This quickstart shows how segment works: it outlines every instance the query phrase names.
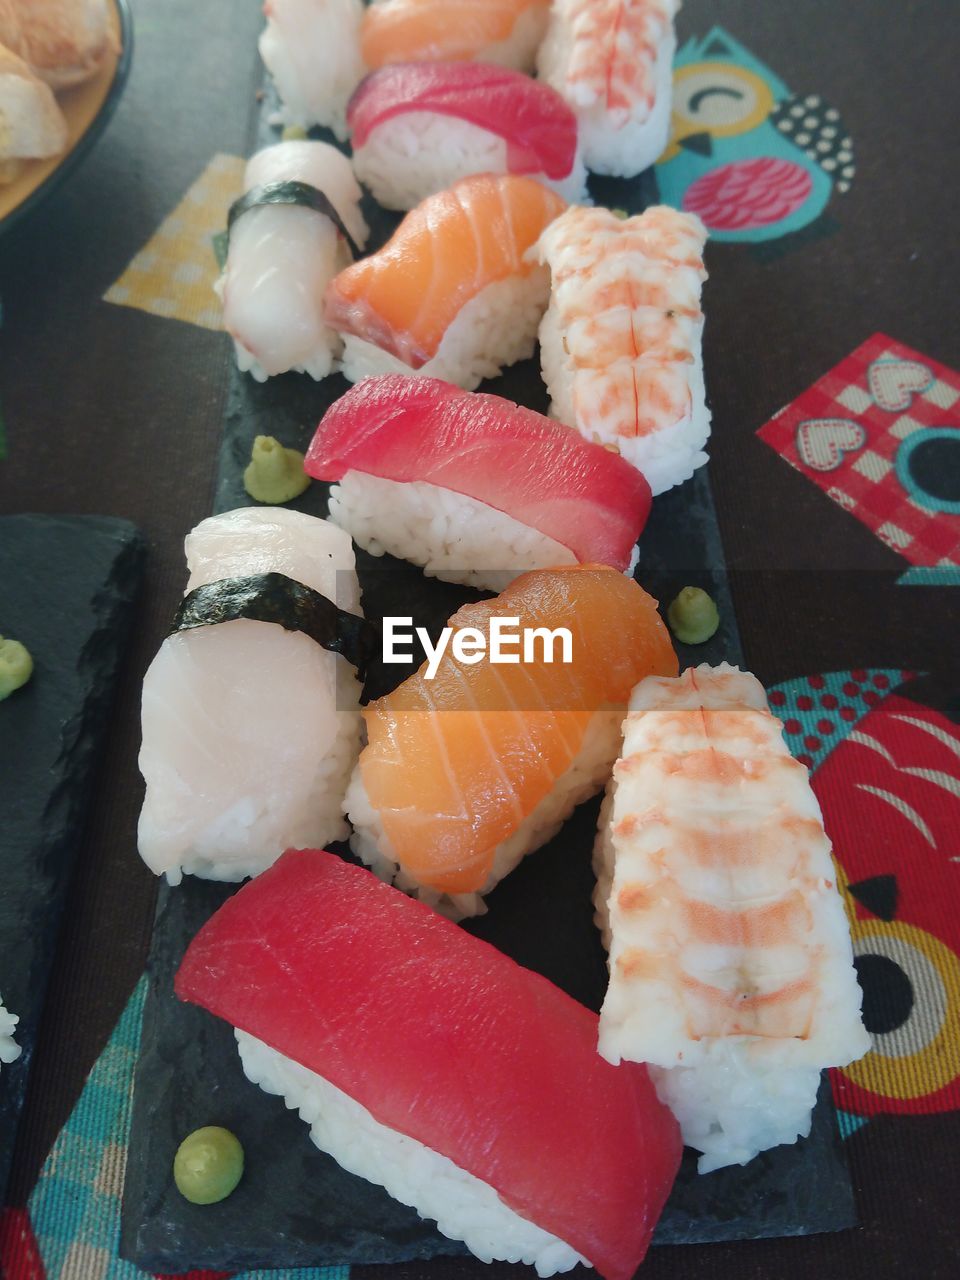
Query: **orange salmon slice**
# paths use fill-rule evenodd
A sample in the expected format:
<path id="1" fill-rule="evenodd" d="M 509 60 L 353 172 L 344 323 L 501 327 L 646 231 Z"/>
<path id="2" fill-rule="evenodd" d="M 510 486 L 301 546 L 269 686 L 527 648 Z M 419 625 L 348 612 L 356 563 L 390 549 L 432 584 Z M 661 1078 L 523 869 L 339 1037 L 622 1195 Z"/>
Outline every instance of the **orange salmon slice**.
<path id="1" fill-rule="evenodd" d="M 413 61 L 456 61 L 476 58 L 510 39 L 519 18 L 528 10 L 542 10 L 545 15 L 549 7 L 548 0 L 390 0 L 390 3 L 374 4 L 366 9 L 361 30 L 361 50 L 364 63 L 372 69 L 389 63 Z"/>
<path id="2" fill-rule="evenodd" d="M 420 367 L 437 354 L 442 338 L 463 307 L 488 286 L 511 277 L 529 275 L 536 265 L 524 257 L 546 227 L 565 209 L 565 201 L 533 178 L 513 175 L 478 175 L 460 181 L 450 189 L 429 197 L 406 216 L 392 238 L 380 251 L 348 267 L 331 282 L 326 297 L 327 320 L 334 327 L 381 346 L 415 369 Z"/>
<path id="3" fill-rule="evenodd" d="M 365 709 L 368 743 L 360 758 L 362 782 L 400 865 L 421 883 L 446 893 L 479 891 L 488 879 L 498 845 L 512 836 L 575 761 L 595 712 L 625 703 L 634 685 L 647 674 L 676 675 L 678 664 L 655 601 L 632 580 L 607 567 L 581 566 L 535 571 L 518 577 L 498 598 L 463 607 L 450 619 L 451 628 L 475 627 L 488 636 L 491 617 L 516 617 L 520 628 L 568 628 L 572 636 L 572 663 L 560 663 L 558 645 L 554 662 L 460 665 L 447 650 L 433 680 L 426 680 L 426 664 L 397 689 Z"/>

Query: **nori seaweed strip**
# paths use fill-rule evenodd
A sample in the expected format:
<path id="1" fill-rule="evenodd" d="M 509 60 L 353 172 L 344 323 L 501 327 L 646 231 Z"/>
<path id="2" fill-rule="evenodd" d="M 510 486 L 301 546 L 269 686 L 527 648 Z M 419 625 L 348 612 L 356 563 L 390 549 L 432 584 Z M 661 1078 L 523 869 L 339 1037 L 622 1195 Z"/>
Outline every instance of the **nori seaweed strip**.
<path id="1" fill-rule="evenodd" d="M 335 225 L 346 241 L 354 259 L 361 258 L 361 250 L 354 240 L 333 204 L 323 191 L 307 183 L 289 180 L 271 183 L 255 187 L 238 198 L 231 206 L 228 214 L 227 229 L 228 236 L 237 219 L 254 207 L 271 204 L 297 205 L 311 209 L 329 218 Z"/>
<path id="2" fill-rule="evenodd" d="M 302 632 L 326 649 L 340 654 L 356 668 L 362 681 L 374 650 L 374 628 L 366 619 L 342 610 L 322 594 L 281 573 L 270 573 L 222 579 L 196 588 L 185 596 L 177 611 L 169 634 L 239 619 L 247 619 L 277 624 L 287 630 Z"/>

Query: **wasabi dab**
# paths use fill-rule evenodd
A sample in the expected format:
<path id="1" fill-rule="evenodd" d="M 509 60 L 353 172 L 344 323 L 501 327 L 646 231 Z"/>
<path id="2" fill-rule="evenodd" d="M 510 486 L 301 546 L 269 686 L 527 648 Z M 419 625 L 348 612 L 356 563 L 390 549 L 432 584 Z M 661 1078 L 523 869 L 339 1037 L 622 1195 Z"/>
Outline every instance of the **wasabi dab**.
<path id="1" fill-rule="evenodd" d="M 719 613 L 715 603 L 708 593 L 699 588 L 689 586 L 682 589 L 667 609 L 667 618 L 671 629 L 678 641 L 687 644 L 701 644 L 710 639 L 716 632 L 719 626 Z"/>
<path id="2" fill-rule="evenodd" d="M 292 500 L 304 492 L 311 482 L 304 470 L 304 455 L 295 449 L 283 447 L 274 437 L 260 435 L 255 438 L 250 462 L 244 472 L 244 486 L 248 494 L 257 501 L 269 505 L 279 505 Z"/>
<path id="3" fill-rule="evenodd" d="M 281 136 L 282 141 L 290 141 L 305 140 L 309 137 L 307 130 L 303 126 L 292 124 L 288 124 L 283 128 Z"/>
<path id="4" fill-rule="evenodd" d="M 26 647 L 18 641 L 0 636 L 0 700 L 4 699 L 25 684 L 30 678 L 33 671 L 32 657 Z"/>
<path id="5" fill-rule="evenodd" d="M 191 1203 L 203 1205 L 216 1203 L 228 1197 L 234 1190 L 242 1177 L 244 1165 L 243 1149 L 238 1139 L 227 1129 L 216 1126 L 207 1126 L 194 1131 L 183 1140 L 175 1155 L 173 1169 L 175 1184 L 182 1195 Z"/>

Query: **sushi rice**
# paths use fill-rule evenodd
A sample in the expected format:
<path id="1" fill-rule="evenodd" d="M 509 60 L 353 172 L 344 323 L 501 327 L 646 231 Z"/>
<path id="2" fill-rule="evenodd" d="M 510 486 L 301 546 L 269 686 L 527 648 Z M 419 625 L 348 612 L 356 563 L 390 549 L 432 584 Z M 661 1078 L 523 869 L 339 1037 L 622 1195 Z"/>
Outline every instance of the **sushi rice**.
<path id="1" fill-rule="evenodd" d="M 822 1069 L 854 1061 L 869 1049 L 848 928 L 817 800 L 800 765 L 791 759 L 760 683 L 750 674 L 723 664 L 689 669 L 678 679 L 647 678 L 634 689 L 624 730 L 624 749 L 601 809 L 594 852 L 596 920 L 609 956 L 611 978 L 600 1018 L 599 1052 L 610 1062 L 645 1061 L 661 1099 L 678 1117 L 685 1144 L 700 1150 L 699 1172 L 747 1162 L 761 1151 L 808 1136 Z M 744 997 L 762 991 L 766 1001 L 755 1010 Z M 736 1012 L 723 1002 L 737 997 Z"/>
<path id="2" fill-rule="evenodd" d="M 355 769 L 346 794 L 345 808 L 354 829 L 350 842 L 352 850 L 376 875 L 424 902 L 449 918 L 455 920 L 487 913 L 484 897 L 528 855 L 552 839 L 577 806 L 597 793 L 607 780 L 622 743 L 621 726 L 623 706 L 608 705 L 596 712 L 587 727 L 580 750 L 567 770 L 557 778 L 552 789 L 497 848 L 488 880 L 480 890 L 472 893 L 446 894 L 419 883 L 399 869 L 379 813 L 369 802 L 359 766 Z"/>
<path id="3" fill-rule="evenodd" d="M 821 1077 L 818 1066 L 798 1066 L 791 1062 L 792 1051 L 787 1045 L 772 1053 L 768 1045 L 762 1062 L 743 1043 L 732 1039 L 705 1042 L 697 1066 L 665 1068 L 647 1064 L 660 1099 L 674 1112 L 680 1122 L 685 1144 L 702 1153 L 698 1161 L 699 1172 L 705 1173 L 734 1164 L 745 1164 L 761 1151 L 808 1136 Z M 593 866 L 597 877 L 594 900 L 596 921 L 609 954 L 611 940 L 609 904 L 613 883 L 615 856 L 610 823 L 616 786 L 612 781 L 601 807 Z"/>
<path id="4" fill-rule="evenodd" d="M 259 41 L 260 55 L 274 79 L 283 104 L 273 123 L 307 127 L 318 125 L 330 127 L 341 142 L 347 140 L 346 103 L 364 72 L 360 51 L 359 36 L 364 5 L 361 0 L 268 0 L 265 9 L 268 21 Z"/>
<path id="5" fill-rule="evenodd" d="M 231 230 L 227 262 L 214 287 L 224 306 L 224 323 L 233 340 L 238 368 L 260 382 L 286 371 L 304 372 L 318 381 L 336 370 L 341 348 L 340 336 L 323 321 L 322 296 L 329 281 L 352 260 L 350 250 L 331 219 L 311 208 L 268 203 L 248 210 L 238 218 Z M 369 233 L 359 207 L 362 193 L 346 157 L 334 147 L 317 141 L 291 140 L 263 148 L 250 159 L 245 170 L 244 191 L 288 180 L 307 184 L 324 192 L 359 246 L 364 244 Z"/>
<path id="6" fill-rule="evenodd" d="M 14 1038 L 14 1034 L 19 1021 L 18 1017 L 10 1013 L 4 1006 L 0 999 L 0 1064 L 11 1064 L 20 1056 L 21 1050 Z"/>
<path id="7" fill-rule="evenodd" d="M 569 1270 L 579 1263 L 591 1264 L 566 1243 L 512 1210 L 490 1185 L 465 1170 L 445 1156 L 405 1134 L 378 1122 L 367 1108 L 321 1076 L 280 1053 L 238 1028 L 235 1033 L 245 1076 L 267 1093 L 282 1097 L 288 1109 L 295 1110 L 310 1127 L 311 1140 L 348 1172 L 384 1187 L 393 1198 L 435 1221 L 442 1235 L 464 1242 L 475 1256 L 487 1263 L 497 1260 L 532 1264 L 541 1278 Z"/>
<path id="8" fill-rule="evenodd" d="M 176 885 L 186 873 L 213 880 L 238 881 L 267 868 L 288 846 L 319 846 L 347 836 L 340 805 L 360 746 L 360 686 L 355 668 L 343 656 L 323 648 L 311 637 L 270 622 L 241 618 L 168 635 L 145 676 L 142 699 L 143 742 L 138 762 L 147 787 L 138 830 L 139 851 L 150 869 Z M 332 523 L 282 508 L 256 507 L 211 516 L 194 529 L 184 543 L 190 575 L 187 590 L 240 575 L 275 572 L 297 580 L 355 615 L 362 615 L 353 548 L 348 537 Z"/>
<path id="9" fill-rule="evenodd" d="M 653 494 L 657 495 L 690 478 L 709 459 L 704 447 L 710 435 L 711 415 L 707 406 L 702 354 L 703 318 L 696 323 L 692 339 L 692 358 L 687 371 L 690 393 L 690 412 L 683 419 L 645 435 L 619 439 L 618 446 L 620 453 L 646 477 Z M 558 309 L 551 304 L 543 318 L 539 331 L 541 365 L 544 380 L 551 392 L 550 415 L 570 425 L 578 422 L 573 400 L 573 377 L 561 327 Z M 595 443 L 611 443 L 595 432 Z"/>
<path id="10" fill-rule="evenodd" d="M 454 383 L 466 390 L 474 390 L 483 379 L 495 377 L 502 368 L 532 356 L 536 345 L 537 330 L 550 296 L 550 272 L 541 266 L 525 275 L 510 277 L 487 285 L 463 306 L 444 334 L 436 354 L 418 369 L 413 369 L 392 353 L 353 334 L 343 333 L 342 373 L 351 383 L 387 372 L 436 378 Z"/>
<path id="11" fill-rule="evenodd" d="M 581 55 L 573 36 L 570 10 L 579 6 L 556 0 L 546 36 L 538 52 L 538 75 L 561 94 L 578 115 L 582 150 L 590 171 L 603 175 L 630 178 L 645 170 L 655 162 L 667 145 L 671 120 L 673 63 L 677 42 L 670 14 L 670 26 L 657 42 L 657 52 L 648 73 L 653 105 L 648 105 L 646 94 L 633 92 L 634 101 L 628 110 L 621 107 L 609 109 L 605 97 L 596 93 L 597 84 L 570 78 L 570 67 L 579 62 Z M 593 53 L 600 56 L 604 51 L 597 49 Z"/>
<path id="12" fill-rule="evenodd" d="M 329 518 L 350 535 L 357 544 L 375 556 L 386 553 L 421 565 L 428 576 L 499 592 L 520 573 L 531 569 L 577 563 L 574 553 L 554 539 L 483 502 L 427 482 L 401 483 L 353 470 L 330 490 Z"/>
<path id="13" fill-rule="evenodd" d="M 409 210 L 429 195 L 444 189 L 464 177 L 485 172 L 504 173 L 509 171 L 507 142 L 501 137 L 471 122 L 429 112 L 410 112 L 379 124 L 365 143 L 354 150 L 354 169 L 360 181 L 371 190 L 380 204 L 390 209 Z M 552 180 L 543 173 L 528 174 L 555 191 L 569 203 L 590 203 L 586 185 L 587 173 L 578 148 L 571 173 L 561 180 Z"/>

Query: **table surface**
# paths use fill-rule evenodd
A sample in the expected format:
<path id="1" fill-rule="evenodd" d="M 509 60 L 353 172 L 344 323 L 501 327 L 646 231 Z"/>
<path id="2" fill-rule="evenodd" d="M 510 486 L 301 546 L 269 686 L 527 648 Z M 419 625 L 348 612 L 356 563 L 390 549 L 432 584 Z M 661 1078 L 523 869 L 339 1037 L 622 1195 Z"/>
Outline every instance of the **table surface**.
<path id="1" fill-rule="evenodd" d="M 260 70 L 255 41 L 263 19 L 254 0 L 132 0 L 137 46 L 130 84 L 115 118 L 88 160 L 57 193 L 0 241 L 0 289 L 3 305 L 0 387 L 8 455 L 0 463 L 0 511 L 118 514 L 137 522 L 149 542 L 147 584 L 103 754 L 41 1029 L 8 1199 L 22 1205 L 142 971 L 153 919 L 156 884 L 135 854 L 135 827 L 143 789 L 137 770 L 139 685 L 183 585 L 182 535 L 210 510 L 230 350 L 223 334 L 104 302 L 102 297 L 216 152 L 245 155 L 253 135 Z M 948 366 L 960 365 L 960 326 L 950 285 L 958 281 L 955 160 L 960 105 L 951 31 L 957 31 L 954 0 L 884 4 L 874 0 L 728 0 L 721 15 L 703 0 L 687 0 L 678 22 L 680 37 L 706 33 L 716 19 L 798 93 L 815 92 L 839 106 L 856 145 L 857 177 L 818 232 L 769 254 L 741 244 L 712 247 L 704 365 L 713 414 L 710 466 L 747 662 L 767 686 L 794 677 L 868 667 L 933 672 L 942 689 L 960 690 L 956 588 L 897 586 L 904 561 L 756 437 L 759 428 L 871 335 L 880 331 Z M 848 1144 L 862 1227 L 836 1236 L 654 1251 L 643 1270 L 650 1278 L 694 1276 L 710 1263 L 720 1274 L 798 1278 L 818 1266 L 825 1275 L 956 1277 L 960 1238 L 954 1198 L 960 1181 L 960 1116 L 919 1106 L 913 1115 L 878 1115 Z M 468 1261 L 381 1270 L 384 1277 L 491 1275 Z"/>

